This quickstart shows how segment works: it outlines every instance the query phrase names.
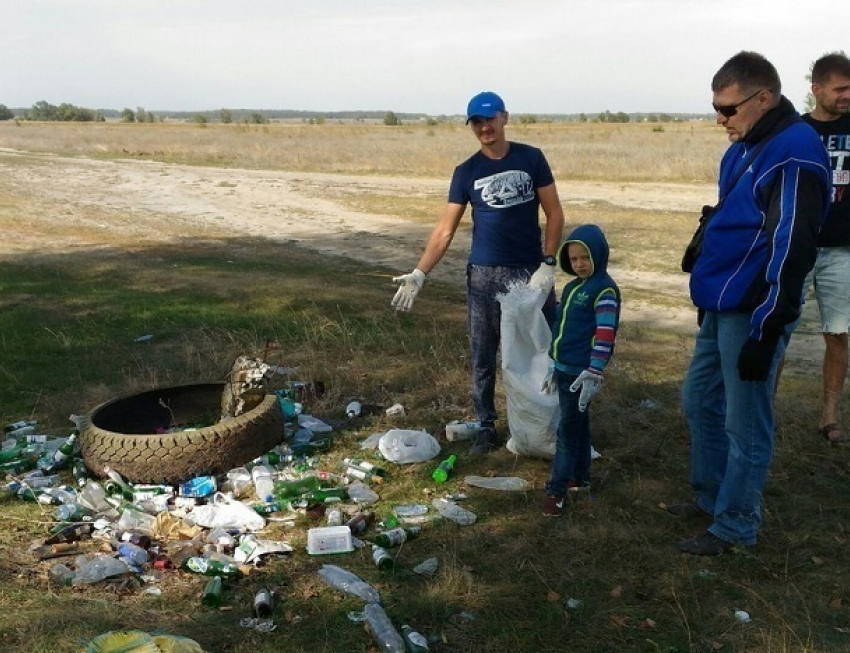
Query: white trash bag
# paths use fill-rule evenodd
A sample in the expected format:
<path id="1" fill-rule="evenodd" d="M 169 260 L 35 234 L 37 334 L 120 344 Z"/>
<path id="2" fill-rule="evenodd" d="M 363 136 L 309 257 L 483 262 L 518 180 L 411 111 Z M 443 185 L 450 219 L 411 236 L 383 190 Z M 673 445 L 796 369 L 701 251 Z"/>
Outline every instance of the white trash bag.
<path id="1" fill-rule="evenodd" d="M 378 449 L 385 459 L 398 464 L 403 464 L 423 462 L 432 459 L 440 453 L 440 446 L 438 441 L 424 430 L 420 431 L 397 429 L 391 429 L 381 437 L 378 443 Z"/>
<path id="2" fill-rule="evenodd" d="M 555 456 L 557 426 L 560 418 L 558 395 L 542 393 L 541 387 L 549 372 L 551 362 L 548 353 L 551 342 L 551 331 L 541 311 L 549 291 L 534 290 L 523 282 L 508 287 L 508 292 L 496 296 L 501 305 L 501 346 L 503 381 L 507 403 L 507 415 L 510 437 L 505 447 L 514 454 L 551 459 Z"/>

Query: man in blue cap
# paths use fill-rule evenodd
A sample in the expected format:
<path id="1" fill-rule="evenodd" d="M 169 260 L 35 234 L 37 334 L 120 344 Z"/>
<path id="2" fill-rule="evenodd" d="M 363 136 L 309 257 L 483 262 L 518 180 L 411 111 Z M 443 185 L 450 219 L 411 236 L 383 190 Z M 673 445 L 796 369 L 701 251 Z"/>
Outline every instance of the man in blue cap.
<path id="1" fill-rule="evenodd" d="M 544 311 L 551 322 L 554 315 L 555 297 L 552 291 L 557 252 L 562 240 L 564 217 L 551 169 L 543 153 L 538 148 L 506 140 L 505 130 L 509 117 L 502 98 L 492 92 L 483 92 L 470 99 L 467 110 L 467 122 L 481 145 L 480 150 L 455 169 L 448 195 L 448 202 L 413 272 L 393 278 L 400 286 L 392 301 L 392 306 L 401 311 L 410 311 L 427 275 L 440 261 L 449 247 L 468 204 L 472 206 L 473 232 L 467 270 L 468 324 L 472 357 L 472 400 L 481 428 L 470 449 L 473 454 L 488 453 L 498 446 L 495 425 L 497 417 L 494 400 L 501 317 L 500 305 L 496 298 L 513 282 L 528 282 L 533 286 L 551 292 Z M 540 205 L 546 217 L 545 230 L 541 233 L 539 214 Z"/>

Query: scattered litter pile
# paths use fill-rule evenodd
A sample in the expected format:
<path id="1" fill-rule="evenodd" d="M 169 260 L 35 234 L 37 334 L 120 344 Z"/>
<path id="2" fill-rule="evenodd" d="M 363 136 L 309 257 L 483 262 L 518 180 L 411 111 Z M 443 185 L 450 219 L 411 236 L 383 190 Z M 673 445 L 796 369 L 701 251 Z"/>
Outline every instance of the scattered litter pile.
<path id="1" fill-rule="evenodd" d="M 76 441 L 82 418 L 71 416 L 75 426 L 68 438 L 39 433 L 36 421 L 22 421 L 7 425 L 0 455 L 0 466 L 8 476 L 6 491 L 40 506 L 42 512 L 55 510 L 55 524 L 43 540 L 34 543 L 31 551 L 38 561 L 51 561 L 48 576 L 55 585 L 77 587 L 103 582 L 119 582 L 147 593 L 158 594 L 157 579 L 165 573 L 187 573 L 208 577 L 199 603 L 212 609 L 223 605 L 222 588 L 255 571 L 272 556 L 293 555 L 289 542 L 261 537 L 269 520 L 295 526 L 295 517 L 304 512 L 323 525 L 307 530 L 308 555 L 341 554 L 370 545 L 375 566 L 382 571 L 398 568 L 393 549 L 417 537 L 430 520 L 448 519 L 464 526 L 475 523 L 476 514 L 456 502 L 464 495 L 434 498 L 430 505 L 419 503 L 395 505 L 383 520 L 376 517 L 375 505 L 380 501 L 378 490 L 392 481 L 386 462 L 400 465 L 431 460 L 440 453 L 440 443 L 427 432 L 392 429 L 364 440 L 359 457 L 344 457 L 340 468 L 333 472 L 322 468 L 322 456 L 333 444 L 333 426 L 303 411 L 303 391 L 292 387 L 275 392 L 285 421 L 279 444 L 263 455 L 221 475 L 200 475 L 176 485 L 131 483 L 116 469 L 104 466 L 105 478 L 94 479 L 79 455 Z M 318 574 L 335 589 L 361 597 L 365 610 L 348 615 L 352 620 L 365 622 L 382 651 L 428 651 L 428 640 L 406 623 L 397 631 L 383 609 L 379 591 L 341 566 L 326 564 Z M 243 627 L 274 631 L 274 591 L 262 588 L 255 597 L 252 615 L 240 621 Z M 493 479 L 469 476 L 469 484 L 496 490 L 529 490 L 528 482 L 517 478 Z M 225 396 L 221 412 L 232 416 L 251 403 L 243 392 Z M 433 480 L 440 485 L 454 472 L 454 454 L 434 469 Z M 264 372 L 245 361 L 240 383 L 254 396 L 252 381 Z M 430 557 L 412 569 L 415 574 L 435 574 L 439 560 Z M 362 406 L 354 401 L 345 408 L 348 421 L 360 418 Z M 404 408 L 398 403 L 386 411 L 391 415 L 403 414 Z M 133 630 L 134 638 L 146 635 Z"/>

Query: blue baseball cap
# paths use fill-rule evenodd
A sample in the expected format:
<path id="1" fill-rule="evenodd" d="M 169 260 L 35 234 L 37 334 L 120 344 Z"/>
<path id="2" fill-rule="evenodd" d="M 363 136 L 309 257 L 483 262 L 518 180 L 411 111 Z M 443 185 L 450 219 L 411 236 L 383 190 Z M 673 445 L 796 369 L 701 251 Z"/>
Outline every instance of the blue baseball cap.
<path id="1" fill-rule="evenodd" d="M 494 118 L 498 112 L 502 112 L 506 111 L 504 102 L 500 96 L 493 92 L 485 91 L 473 97 L 468 103 L 466 124 L 474 117 Z"/>

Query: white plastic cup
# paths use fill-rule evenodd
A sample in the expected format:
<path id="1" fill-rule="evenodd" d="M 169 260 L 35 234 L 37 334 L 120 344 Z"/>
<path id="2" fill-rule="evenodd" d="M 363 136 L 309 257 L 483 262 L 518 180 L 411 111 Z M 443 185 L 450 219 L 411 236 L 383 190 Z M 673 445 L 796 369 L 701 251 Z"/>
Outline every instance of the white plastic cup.
<path id="1" fill-rule="evenodd" d="M 469 440 L 475 437 L 480 430 L 481 426 L 480 421 L 461 422 L 460 420 L 455 420 L 446 425 L 445 430 L 447 440 L 451 442 Z"/>

